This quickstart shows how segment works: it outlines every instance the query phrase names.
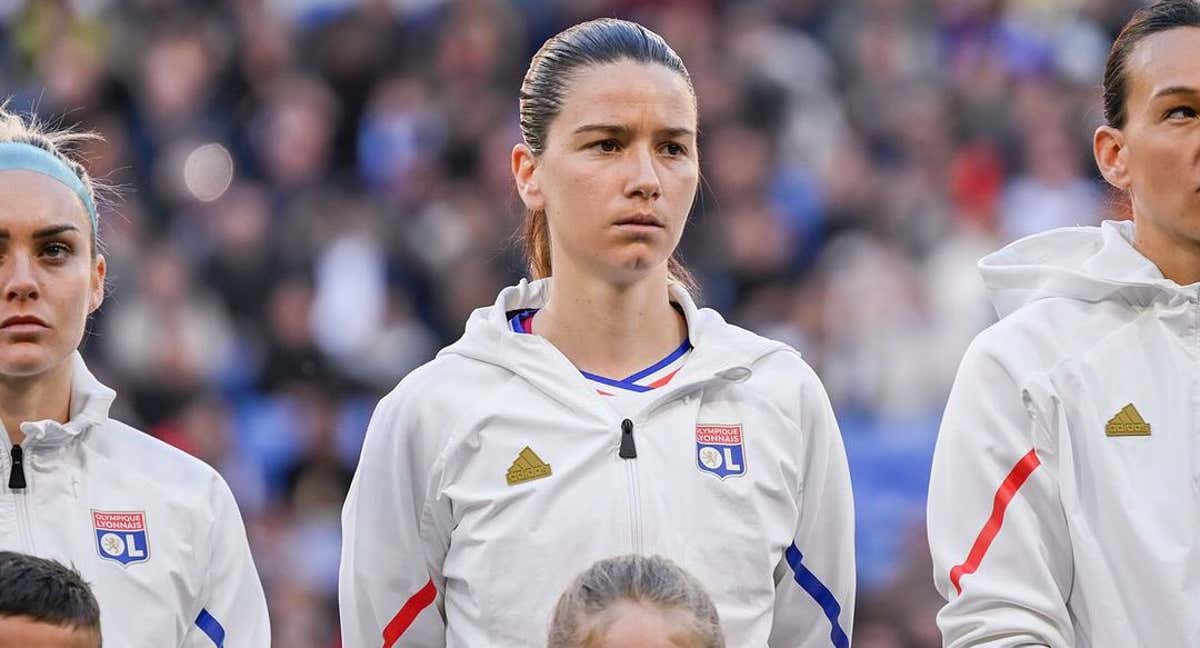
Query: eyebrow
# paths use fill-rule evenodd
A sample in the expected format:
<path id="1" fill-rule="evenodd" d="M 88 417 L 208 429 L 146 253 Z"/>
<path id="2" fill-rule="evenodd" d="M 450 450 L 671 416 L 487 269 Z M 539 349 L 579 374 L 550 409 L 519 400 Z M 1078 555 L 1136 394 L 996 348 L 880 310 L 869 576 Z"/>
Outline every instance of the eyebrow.
<path id="1" fill-rule="evenodd" d="M 578 134 L 590 132 L 599 132 L 608 133 L 621 136 L 629 136 L 632 130 L 625 126 L 612 124 L 588 124 L 577 128 L 573 133 Z M 694 130 L 682 127 L 667 127 L 656 130 L 654 134 L 671 138 L 683 136 L 690 136 L 694 135 Z"/>
<path id="2" fill-rule="evenodd" d="M 70 231 L 79 231 L 76 226 L 68 224 L 63 224 L 40 229 L 34 232 L 32 236 L 35 239 L 40 239 L 52 237 Z M 7 229 L 0 229 L 0 240 L 6 240 L 12 237 Z"/>
<path id="3" fill-rule="evenodd" d="M 1157 91 L 1152 97 L 1152 99 L 1156 99 L 1160 97 L 1175 95 L 1200 95 L 1200 90 L 1186 86 L 1170 86 Z"/>

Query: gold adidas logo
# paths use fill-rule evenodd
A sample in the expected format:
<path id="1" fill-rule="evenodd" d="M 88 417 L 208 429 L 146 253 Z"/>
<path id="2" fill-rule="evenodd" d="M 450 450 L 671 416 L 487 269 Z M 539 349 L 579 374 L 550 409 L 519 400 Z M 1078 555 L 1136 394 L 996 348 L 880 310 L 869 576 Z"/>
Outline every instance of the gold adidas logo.
<path id="1" fill-rule="evenodd" d="M 552 475 L 551 466 L 543 461 L 530 447 L 526 446 L 520 452 L 508 470 L 506 476 L 507 482 L 509 486 Z"/>
<path id="2" fill-rule="evenodd" d="M 1106 435 L 1111 437 L 1126 436 L 1149 436 L 1151 432 L 1151 427 L 1142 417 L 1132 403 L 1125 406 L 1113 417 L 1107 423 L 1105 427 Z"/>

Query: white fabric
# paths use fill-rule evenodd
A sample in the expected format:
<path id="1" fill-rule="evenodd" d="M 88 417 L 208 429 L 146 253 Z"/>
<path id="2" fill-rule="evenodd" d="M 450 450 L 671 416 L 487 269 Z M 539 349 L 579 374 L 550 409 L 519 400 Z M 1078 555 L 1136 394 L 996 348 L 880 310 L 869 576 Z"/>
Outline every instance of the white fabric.
<path id="1" fill-rule="evenodd" d="M 793 541 L 804 555 L 803 563 L 830 590 L 841 607 L 838 624 L 848 634 L 853 623 L 854 573 L 852 499 L 844 449 L 829 402 L 817 377 L 792 349 L 725 323 L 714 311 L 697 309 L 684 290 L 671 295 L 683 307 L 694 349 L 686 365 L 632 418 L 637 459 L 618 458 L 622 419 L 586 378 L 543 337 L 512 332 L 505 312 L 544 305 L 548 279 L 504 289 L 494 306 L 473 313 L 463 338 L 407 377 L 376 409 L 344 510 L 340 610 L 346 647 L 379 646 L 384 630 L 406 603 L 431 580 L 437 592 L 436 603 L 423 610 L 395 645 L 409 647 L 544 647 L 552 607 L 571 579 L 599 559 L 629 553 L 666 555 L 700 579 L 715 599 L 730 646 L 830 647 L 831 624 L 819 604 L 795 582 L 783 554 Z M 741 425 L 745 473 L 722 478 L 699 469 L 696 439 L 697 424 Z M 551 475 L 509 486 L 505 474 L 526 445 L 551 468 Z"/>
<path id="2" fill-rule="evenodd" d="M 928 508 L 928 526 L 937 586 L 948 602 L 938 617 L 946 647 L 1046 645 L 1060 647 L 1200 646 L 1200 285 L 1178 286 L 1132 246 L 1133 223 L 1106 222 L 1100 227 L 1062 229 L 1024 239 L 982 260 L 980 267 L 1001 320 L 978 336 L 965 356 L 946 410 L 935 454 Z M 975 572 L 961 576 L 961 595 L 951 585 L 950 570 L 965 562 L 993 510 L 998 486 L 1031 449 L 1040 462 L 1008 505 L 999 530 Z M 1110 436 L 1108 422 L 1131 403 L 1150 428 L 1150 436 Z"/>
<path id="3" fill-rule="evenodd" d="M 203 609 L 225 629 L 224 648 L 262 648 L 271 642 L 264 594 L 250 554 L 243 523 L 234 500 L 224 480 L 205 463 L 107 416 L 116 393 L 94 379 L 77 352 L 70 361 L 74 363 L 70 419 L 65 425 L 51 420 L 22 423 L 26 489 L 9 490 L 12 445 L 7 433 L 0 432 L 0 548 L 54 559 L 77 569 L 92 588 L 100 607 L 103 644 L 115 647 L 148 647 L 213 648 L 214 642 L 195 622 Z M 139 560 L 125 564 L 104 557 L 94 525 L 93 513 L 144 513 L 144 537 L 120 546 Z"/>

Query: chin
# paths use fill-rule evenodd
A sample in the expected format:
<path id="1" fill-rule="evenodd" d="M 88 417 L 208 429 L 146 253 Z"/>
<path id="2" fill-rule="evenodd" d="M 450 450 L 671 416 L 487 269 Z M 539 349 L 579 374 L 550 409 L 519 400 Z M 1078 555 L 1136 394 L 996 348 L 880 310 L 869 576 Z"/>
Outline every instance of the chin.
<path id="1" fill-rule="evenodd" d="M 28 377 L 40 375 L 58 364 L 61 359 L 44 346 L 27 343 L 6 343 L 0 345 L 0 376 L 7 377 Z"/>

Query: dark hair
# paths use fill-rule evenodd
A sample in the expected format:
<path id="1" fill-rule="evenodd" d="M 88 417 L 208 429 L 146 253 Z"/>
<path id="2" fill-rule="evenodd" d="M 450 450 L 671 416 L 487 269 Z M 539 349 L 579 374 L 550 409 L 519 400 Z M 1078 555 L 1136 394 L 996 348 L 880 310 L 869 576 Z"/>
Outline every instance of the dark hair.
<path id="1" fill-rule="evenodd" d="M 549 126 L 561 111 L 571 73 L 579 68 L 630 60 L 641 63 L 662 65 L 683 76 L 692 92 L 691 80 L 682 60 L 661 36 L 637 23 L 611 18 L 602 18 L 577 24 L 548 39 L 533 57 L 521 87 L 519 105 L 520 125 L 524 142 L 536 156 L 544 152 Z M 549 232 L 544 211 L 526 210 L 522 239 L 533 279 L 551 276 Z M 678 259 L 673 256 L 668 263 L 671 279 L 690 289 L 695 287 L 694 279 Z"/>
<path id="2" fill-rule="evenodd" d="M 594 645 L 616 620 L 613 613 L 621 602 L 649 605 L 663 613 L 674 613 L 695 644 L 707 648 L 725 648 L 725 641 L 716 607 L 700 582 L 669 559 L 659 556 L 624 555 L 599 561 L 578 576 L 559 598 L 552 617 L 547 648 L 578 648 Z"/>
<path id="3" fill-rule="evenodd" d="M 0 617 L 22 617 L 56 626 L 94 631 L 98 640 L 100 636 L 100 613 L 98 604 L 88 585 L 77 572 L 55 561 L 8 551 L 0 551 Z"/>
<path id="4" fill-rule="evenodd" d="M 1108 56 L 1103 83 L 1103 97 L 1105 118 L 1108 125 L 1115 128 L 1123 128 L 1126 121 L 1127 77 L 1126 62 L 1136 46 L 1145 38 L 1160 32 L 1179 27 L 1200 27 L 1200 3 L 1195 0 L 1165 0 L 1137 10 L 1114 42 Z"/>

